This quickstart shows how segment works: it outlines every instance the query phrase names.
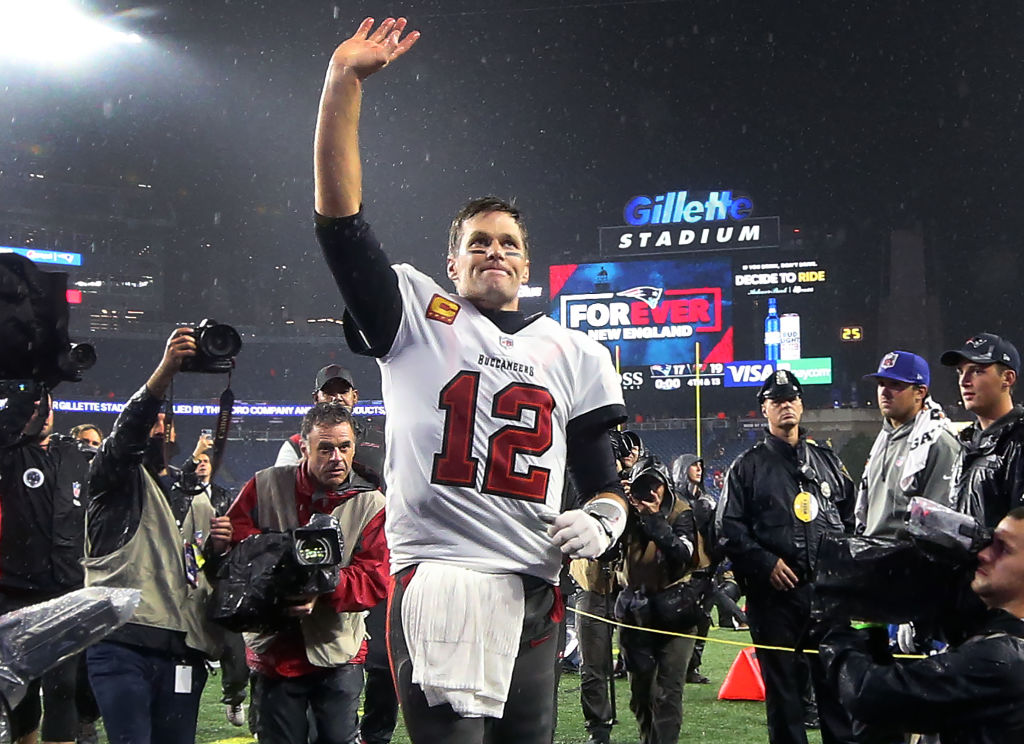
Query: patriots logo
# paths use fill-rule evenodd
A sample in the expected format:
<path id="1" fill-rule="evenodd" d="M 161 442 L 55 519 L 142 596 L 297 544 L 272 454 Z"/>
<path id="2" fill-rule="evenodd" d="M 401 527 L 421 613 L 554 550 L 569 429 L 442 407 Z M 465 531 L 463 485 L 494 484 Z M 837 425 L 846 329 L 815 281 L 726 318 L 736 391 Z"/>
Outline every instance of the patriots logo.
<path id="1" fill-rule="evenodd" d="M 976 349 L 988 343 L 987 339 L 979 336 L 969 339 L 966 343 L 966 345 Z"/>
<path id="2" fill-rule="evenodd" d="M 656 308 L 664 291 L 662 287 L 644 286 L 639 286 L 616 293 L 616 295 L 642 301 L 652 309 Z"/>

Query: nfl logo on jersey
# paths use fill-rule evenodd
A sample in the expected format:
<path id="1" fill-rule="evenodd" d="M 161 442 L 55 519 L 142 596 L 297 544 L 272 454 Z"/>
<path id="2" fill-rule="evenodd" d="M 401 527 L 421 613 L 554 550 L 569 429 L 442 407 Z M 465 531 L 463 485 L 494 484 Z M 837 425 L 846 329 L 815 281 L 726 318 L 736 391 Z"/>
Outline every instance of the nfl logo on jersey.
<path id="1" fill-rule="evenodd" d="M 514 343 L 513 339 L 505 336 L 500 336 L 499 341 L 500 345 L 504 348 L 509 349 L 513 347 Z"/>

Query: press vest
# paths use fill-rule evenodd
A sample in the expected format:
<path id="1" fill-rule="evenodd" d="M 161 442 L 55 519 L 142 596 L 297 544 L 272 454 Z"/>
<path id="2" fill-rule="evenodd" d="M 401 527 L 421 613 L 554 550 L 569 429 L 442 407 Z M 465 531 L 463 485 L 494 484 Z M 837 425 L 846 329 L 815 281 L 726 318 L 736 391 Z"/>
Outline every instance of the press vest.
<path id="1" fill-rule="evenodd" d="M 316 602 L 310 615 L 299 619 L 308 661 L 314 666 L 333 667 L 348 663 L 359 651 L 366 635 L 363 612 L 338 612 L 327 602 Z M 257 499 L 257 526 L 262 530 L 287 531 L 299 526 L 295 499 L 296 465 L 267 468 L 256 473 L 255 480 Z M 366 525 L 384 508 L 384 496 L 377 490 L 360 492 L 344 500 L 330 513 L 340 524 L 344 544 L 341 567 L 349 565 Z M 274 634 L 258 633 L 245 633 L 245 643 L 257 653 L 265 652 L 274 638 Z"/>
<path id="2" fill-rule="evenodd" d="M 642 586 L 649 592 L 656 592 L 680 581 L 688 580 L 703 553 L 700 547 L 700 536 L 696 534 L 697 544 L 694 549 L 694 555 L 689 564 L 682 566 L 669 566 L 665 560 L 659 559 L 657 546 L 653 540 L 648 540 L 638 527 L 626 538 L 625 557 L 620 573 L 620 582 L 623 586 L 636 588 Z M 682 513 L 692 510 L 690 506 L 683 498 L 677 498 L 667 517 L 668 525 L 673 525 Z"/>
<path id="3" fill-rule="evenodd" d="M 185 633 L 185 644 L 214 658 L 221 654 L 222 632 L 206 619 L 206 605 L 212 590 L 202 570 L 197 573 L 197 587 L 192 587 L 187 580 L 183 545 L 185 541 L 195 544 L 198 550 L 209 535 L 214 511 L 206 495 L 201 493 L 194 497 L 180 529 L 162 491 L 149 473 L 143 469 L 142 511 L 139 525 L 131 539 L 120 548 L 104 556 L 92 557 L 87 556 L 84 560 L 86 586 L 122 587 L 139 589 L 143 595 L 130 623 Z"/>

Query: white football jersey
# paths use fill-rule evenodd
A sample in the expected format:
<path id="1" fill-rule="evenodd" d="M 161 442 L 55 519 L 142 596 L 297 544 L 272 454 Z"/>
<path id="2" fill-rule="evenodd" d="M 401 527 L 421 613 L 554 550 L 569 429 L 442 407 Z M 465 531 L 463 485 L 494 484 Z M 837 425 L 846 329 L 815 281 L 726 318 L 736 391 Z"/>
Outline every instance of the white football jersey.
<path id="1" fill-rule="evenodd" d="M 585 414 L 612 419 L 624 413 L 622 390 L 607 349 L 581 332 L 566 329 L 545 315 L 513 334 L 504 333 L 469 301 L 444 291 L 435 281 L 407 264 L 394 265 L 403 302 L 403 316 L 392 348 L 378 361 L 382 371 L 382 391 L 387 412 L 385 480 L 388 484 L 386 528 L 393 572 L 426 561 L 444 561 L 482 572 L 529 574 L 557 584 L 562 555 L 553 545 L 539 516 L 560 511 L 566 463 L 566 424 Z"/>

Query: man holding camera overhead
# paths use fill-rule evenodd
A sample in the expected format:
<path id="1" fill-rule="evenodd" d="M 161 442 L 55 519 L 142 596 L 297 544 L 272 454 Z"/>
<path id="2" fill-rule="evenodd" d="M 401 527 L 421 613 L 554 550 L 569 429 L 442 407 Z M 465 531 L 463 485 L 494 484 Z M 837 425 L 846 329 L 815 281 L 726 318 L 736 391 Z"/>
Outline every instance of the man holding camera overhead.
<path id="1" fill-rule="evenodd" d="M 211 589 L 204 573 L 227 548 L 232 534 L 228 517 L 217 517 L 205 493 L 191 496 L 173 488 L 163 460 L 164 428 L 160 416 L 165 394 L 184 360 L 196 357 L 197 349 L 193 328 L 177 328 L 168 339 L 162 360 L 143 387 L 128 402 L 93 461 L 89 481 L 90 498 L 86 514 L 86 585 L 140 589 L 142 597 L 131 621 L 86 651 L 89 675 L 110 744 L 147 744 L 152 741 L 187 744 L 194 741 L 201 693 L 206 681 L 206 659 L 220 655 L 220 632 L 206 620 L 206 605 Z"/>
<path id="2" fill-rule="evenodd" d="M 273 744 L 306 744 L 307 736 L 306 706 L 311 707 L 316 722 L 319 744 L 349 744 L 357 734 L 357 713 L 363 677 L 361 666 L 366 653 L 363 613 L 386 597 L 388 554 L 384 534 L 384 496 L 351 468 L 357 445 L 355 429 L 349 410 L 339 402 L 318 402 L 306 413 L 301 426 L 302 460 L 296 465 L 278 466 L 259 471 L 244 487 L 229 511 L 235 542 L 262 532 L 290 530 L 306 524 L 315 513 L 333 515 L 341 529 L 342 549 L 338 584 L 331 593 L 315 595 L 298 592 L 285 598 L 295 622 L 285 630 L 272 634 L 246 634 L 250 665 L 258 673 L 261 690 L 258 737 L 261 742 Z"/>

